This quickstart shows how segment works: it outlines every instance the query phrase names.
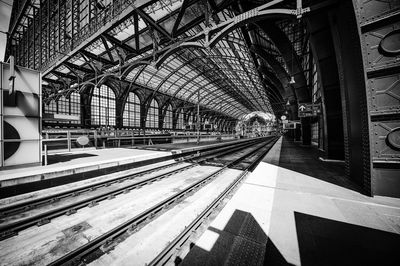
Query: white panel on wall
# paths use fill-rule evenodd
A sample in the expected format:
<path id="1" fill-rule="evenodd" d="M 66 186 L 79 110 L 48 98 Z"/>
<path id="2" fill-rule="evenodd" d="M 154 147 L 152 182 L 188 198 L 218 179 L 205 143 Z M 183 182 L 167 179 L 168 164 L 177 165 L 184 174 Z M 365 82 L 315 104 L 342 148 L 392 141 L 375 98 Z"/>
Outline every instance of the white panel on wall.
<path id="1" fill-rule="evenodd" d="M 41 92 L 40 73 L 36 71 L 20 67 L 15 67 L 15 73 L 14 92 L 10 94 L 10 68 L 8 64 L 2 63 L 1 89 L 2 101 L 3 118 L 1 130 L 3 143 L 2 166 L 22 166 L 28 164 L 41 164 Z"/>

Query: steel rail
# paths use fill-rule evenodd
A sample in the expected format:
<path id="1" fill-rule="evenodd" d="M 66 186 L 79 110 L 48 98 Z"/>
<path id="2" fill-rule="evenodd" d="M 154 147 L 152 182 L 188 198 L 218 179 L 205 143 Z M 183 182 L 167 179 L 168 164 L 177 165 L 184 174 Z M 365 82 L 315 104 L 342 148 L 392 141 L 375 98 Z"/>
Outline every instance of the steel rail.
<path id="1" fill-rule="evenodd" d="M 161 253 L 148 264 L 149 266 L 154 265 L 165 265 L 171 258 L 175 253 L 178 246 L 181 247 L 189 240 L 190 236 L 203 222 L 214 210 L 231 191 L 246 177 L 250 170 L 254 168 L 264 156 L 268 153 L 272 146 L 269 147 L 259 155 L 257 157 L 247 168 L 247 169 L 238 176 L 233 183 L 232 183 L 211 203 L 207 207 L 204 211 L 197 216 L 195 220 L 189 225 L 172 241 L 168 245 Z M 261 149 L 270 144 L 276 142 L 277 138 L 272 140 L 259 149 Z"/>
<path id="2" fill-rule="evenodd" d="M 142 181 L 136 182 L 125 186 L 101 193 L 101 194 L 83 199 L 77 202 L 65 205 L 18 221 L 9 223 L 4 225 L 0 225 L 0 240 L 2 240 L 17 235 L 18 232 L 35 225 L 40 226 L 49 223 L 52 219 L 65 214 L 70 215 L 76 213 L 78 209 L 86 207 L 92 207 L 96 205 L 101 201 L 107 199 L 111 199 L 120 194 L 127 193 L 135 188 L 139 188 L 144 185 L 150 184 L 154 182 L 186 170 L 195 166 L 196 165 L 189 165 L 161 174 L 155 176 Z M 100 187 L 107 186 L 150 173 L 155 171 L 150 169 L 141 172 L 123 177 L 118 177 L 113 179 L 98 183 L 62 192 L 58 194 L 11 206 L 7 211 L 9 213 L 14 210 L 11 208 L 16 206 L 18 210 L 27 211 L 32 209 L 31 205 L 38 206 L 53 203 L 63 198 L 65 199 L 69 196 L 76 196 L 85 192 L 90 192 Z M 248 142 L 241 143 L 232 150 L 230 145 L 207 152 L 207 154 L 214 154 L 223 151 L 223 154 L 235 152 L 244 146 L 261 141 L 259 138 Z M 179 165 L 181 162 L 169 164 L 170 165 Z M 157 169 L 163 168 L 165 166 L 161 166 Z"/>
<path id="3" fill-rule="evenodd" d="M 35 207 L 43 205 L 47 203 L 52 203 L 60 199 L 65 198 L 69 196 L 75 196 L 84 192 L 95 189 L 115 183 L 120 182 L 137 177 L 167 168 L 175 166 L 187 160 L 193 159 L 193 157 L 189 157 L 178 162 L 173 162 L 173 163 L 145 170 L 135 173 L 120 177 L 118 177 L 80 187 L 63 191 L 59 193 L 26 201 L 20 203 L 14 204 L 9 205 L 4 207 L 0 207 L 0 217 L 4 217 L 4 216 L 17 213 L 21 211 L 26 211 L 31 209 Z M 230 147 L 235 144 L 231 143 L 223 147 L 219 147 L 213 150 L 201 153 L 201 156 L 211 154 L 226 149 Z"/>
<path id="4" fill-rule="evenodd" d="M 181 191 L 163 200 L 157 204 L 147 209 L 134 217 L 114 228 L 95 238 L 89 242 L 70 252 L 49 264 L 50 265 L 77 265 L 89 254 L 103 245 L 108 245 L 113 242 L 113 240 L 122 235 L 127 231 L 135 229 L 140 223 L 152 217 L 157 213 L 182 198 L 186 195 L 201 187 L 223 172 L 228 168 L 236 164 L 248 156 L 254 153 L 255 151 L 260 149 L 260 146 L 256 149 L 251 151 L 229 163 L 228 163 L 223 167 L 215 171 Z"/>
<path id="5" fill-rule="evenodd" d="M 65 198 L 69 196 L 75 196 L 88 190 L 91 190 L 117 182 L 120 182 L 147 174 L 177 165 L 183 162 L 173 162 L 173 163 L 153 168 L 128 175 L 122 177 L 118 177 L 106 180 L 101 182 L 63 191 L 59 193 L 43 197 L 38 198 L 31 200 L 10 205 L 4 207 L 0 207 L 0 217 L 4 217 L 4 216 L 17 213 L 21 211 L 26 211 L 35 207 L 43 205 L 47 203 L 52 203 L 60 199 Z"/>
<path id="6" fill-rule="evenodd" d="M 0 226 L 0 240 L 2 240 L 18 234 L 18 232 L 37 224 L 39 226 L 50 223 L 51 219 L 64 215 L 64 214 L 69 215 L 76 213 L 78 209 L 86 207 L 92 207 L 96 205 L 101 201 L 108 199 L 111 199 L 120 194 L 127 193 L 132 190 L 154 182 L 177 173 L 184 171 L 195 166 L 194 164 L 188 166 L 182 167 L 166 173 L 162 174 L 137 182 L 122 187 L 107 191 L 95 196 L 88 197 L 80 201 L 46 211 L 30 217 Z"/>

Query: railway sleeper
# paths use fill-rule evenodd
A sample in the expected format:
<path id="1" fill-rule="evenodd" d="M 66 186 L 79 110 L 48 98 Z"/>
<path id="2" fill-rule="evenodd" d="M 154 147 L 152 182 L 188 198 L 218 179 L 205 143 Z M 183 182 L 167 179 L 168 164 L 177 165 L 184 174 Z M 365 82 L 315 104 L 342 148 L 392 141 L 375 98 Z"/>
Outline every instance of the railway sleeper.
<path id="1" fill-rule="evenodd" d="M 47 218 L 42 218 L 44 219 L 40 219 L 37 223 L 37 226 L 40 226 L 50 223 L 51 220 Z"/>
<path id="2" fill-rule="evenodd" d="M 76 213 L 78 211 L 75 209 L 69 209 L 66 213 L 67 216 L 71 215 Z"/>
<path id="3" fill-rule="evenodd" d="M 108 195 L 107 198 L 108 200 L 113 199 L 115 198 L 115 194 L 110 194 L 112 195 Z"/>
<path id="4" fill-rule="evenodd" d="M 114 239 L 112 238 L 107 239 L 105 240 L 103 246 L 102 244 L 102 249 L 107 249 L 114 243 Z"/>
<path id="5" fill-rule="evenodd" d="M 50 199 L 49 202 L 49 203 L 53 203 L 58 201 L 61 199 L 58 197 L 54 197 Z M 30 207 L 33 207 L 31 204 Z M 39 203 L 38 205 L 40 205 Z"/>
<path id="6" fill-rule="evenodd" d="M 91 201 L 88 205 L 89 208 L 93 207 L 99 204 L 97 201 Z"/>
<path id="7" fill-rule="evenodd" d="M 11 229 L 0 233 L 0 241 L 5 239 L 10 238 L 14 236 L 18 235 L 18 232 Z"/>
<path id="8" fill-rule="evenodd" d="M 138 231 L 138 226 L 135 222 L 134 224 L 131 224 L 127 231 L 129 233 L 134 233 Z"/>

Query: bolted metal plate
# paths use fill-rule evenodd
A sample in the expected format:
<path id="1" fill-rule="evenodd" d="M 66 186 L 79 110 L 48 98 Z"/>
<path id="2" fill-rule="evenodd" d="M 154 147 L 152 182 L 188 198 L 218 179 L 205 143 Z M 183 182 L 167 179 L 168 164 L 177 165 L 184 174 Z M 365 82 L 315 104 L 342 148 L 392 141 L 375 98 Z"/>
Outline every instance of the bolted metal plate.
<path id="1" fill-rule="evenodd" d="M 391 161 L 395 160 L 396 161 L 400 161 L 400 149 L 394 148 L 393 144 L 400 145 L 399 138 L 399 130 L 398 125 L 399 127 L 400 121 L 385 121 L 373 122 L 373 133 L 374 131 L 373 139 L 374 143 L 373 148 L 374 146 L 374 152 L 373 156 L 374 160 L 381 160 L 390 159 Z M 392 145 L 391 146 L 390 141 L 392 141 Z"/>
<path id="2" fill-rule="evenodd" d="M 361 5 L 363 7 L 359 9 L 361 16 L 360 15 L 361 21 L 361 23 L 363 23 L 378 19 L 383 16 L 387 14 L 389 10 L 394 10 L 399 7 L 400 7 L 400 1 L 396 0 L 388 0 L 384 1 L 380 0 L 371 0 L 367 1 L 363 1 Z"/>
<path id="3" fill-rule="evenodd" d="M 384 37 L 396 30 L 398 30 L 400 26 L 399 23 L 394 23 L 378 29 L 376 29 L 371 31 L 364 34 L 366 46 L 367 46 L 368 53 L 366 54 L 367 58 L 367 70 L 370 71 L 385 68 L 396 65 L 398 62 L 399 55 L 384 53 L 382 49 L 380 49 L 380 44 L 384 41 Z"/>
<path id="4" fill-rule="evenodd" d="M 400 111 L 400 88 L 399 75 L 391 75 L 382 77 L 371 78 L 368 83 L 368 87 L 371 95 L 370 99 L 371 109 L 371 113 L 376 115 L 381 114 L 391 113 Z"/>
<path id="5" fill-rule="evenodd" d="M 387 136 L 387 141 L 390 147 L 396 150 L 400 150 L 400 127 L 393 129 Z"/>
<path id="6" fill-rule="evenodd" d="M 375 0 L 369 1 L 358 1 L 355 7 L 360 20 L 361 42 L 366 45 L 363 50 L 364 62 L 366 68 L 367 86 L 368 108 L 370 123 L 369 133 L 371 146 L 372 164 L 371 175 L 372 194 L 379 195 L 400 197 L 398 170 L 400 159 L 400 139 L 399 134 L 400 122 L 399 118 L 400 112 L 400 76 L 396 69 L 400 67 L 400 25 L 398 22 L 398 9 L 400 6 L 400 1 L 396 0 L 389 0 L 385 1 Z M 364 172 L 368 171 L 368 167 L 364 167 Z"/>
<path id="7" fill-rule="evenodd" d="M 395 30 L 391 32 L 384 36 L 379 45 L 379 47 L 382 51 L 390 56 L 391 54 L 392 56 L 399 55 L 400 53 L 400 30 Z"/>

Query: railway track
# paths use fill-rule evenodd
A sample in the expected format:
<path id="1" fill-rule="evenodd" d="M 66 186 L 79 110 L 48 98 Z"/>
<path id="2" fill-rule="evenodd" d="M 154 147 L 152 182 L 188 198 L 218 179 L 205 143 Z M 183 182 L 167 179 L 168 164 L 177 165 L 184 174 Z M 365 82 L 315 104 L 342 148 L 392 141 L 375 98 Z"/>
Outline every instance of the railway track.
<path id="1" fill-rule="evenodd" d="M 158 256 L 151 261 L 148 265 L 164 265 L 173 259 L 177 251 L 188 242 L 192 234 L 200 227 L 204 220 L 212 214 L 212 213 L 220 204 L 242 181 L 246 177 L 250 171 L 256 167 L 259 162 L 266 154 L 270 149 L 273 146 L 268 144 L 274 144 L 276 140 L 271 140 L 267 145 L 266 144 L 267 148 L 263 150 L 263 147 L 257 149 L 253 155 L 256 158 L 249 163 L 245 170 L 236 178 L 234 182 L 229 185 L 216 199 L 212 201 L 204 211 L 197 216 L 195 220 L 189 225 L 173 240 L 170 243 Z"/>
<path id="2" fill-rule="evenodd" d="M 152 183 L 189 169 L 213 156 L 223 156 L 242 149 L 247 146 L 260 142 L 262 140 L 259 139 L 243 143 L 232 148 L 232 144 L 224 147 L 209 151 L 186 158 L 180 161 L 125 176 L 110 179 L 100 182 L 64 191 L 56 194 L 35 199 L 7 206 L 0 208 L 0 218 L 4 221 L 0 226 L 0 241 L 16 235 L 21 231 L 35 225 L 40 226 L 48 223 L 55 218 L 64 215 L 71 215 L 77 212 L 78 209 L 96 206 L 102 201 L 113 198 L 119 195 Z M 134 182 L 136 178 L 169 168 L 173 169 L 171 170 L 140 181 Z M 67 201 L 71 198 L 75 197 L 82 195 L 88 196 L 83 199 L 69 204 L 61 205 L 62 201 Z M 33 215 L 29 215 L 29 211 L 35 210 L 37 208 L 43 208 L 47 206 L 51 209 Z M 113 189 L 108 189 L 102 193 L 97 193 L 91 196 L 89 195 L 102 188 L 111 188 L 114 184 L 117 186 Z M 186 165 L 179 167 L 179 165 L 194 160 L 196 164 Z M 23 216 L 24 218 L 13 221 L 13 217 Z M 51 205 L 57 204 L 62 206 L 55 207 Z M 128 184 L 120 186 L 124 182 Z"/>
<path id="3" fill-rule="evenodd" d="M 134 230 L 143 222 L 147 222 L 163 210 L 168 208 L 175 203 L 183 199 L 188 195 L 193 193 L 208 183 L 227 169 L 234 166 L 263 149 L 267 145 L 264 143 L 257 143 L 256 148 L 247 152 L 230 162 L 226 164 L 218 170 L 214 171 L 198 181 L 190 185 L 183 190 L 167 198 L 147 209 L 116 227 L 97 237 L 85 244 L 52 262 L 50 265 L 77 265 L 81 263 L 87 263 L 93 260 L 94 254 L 98 254 L 99 248 L 109 246 L 116 240 L 127 232 Z M 254 161 L 229 187 L 207 209 L 214 209 L 215 202 L 219 202 L 227 194 L 240 182 L 250 169 L 256 165 L 256 161 Z M 171 257 L 169 250 L 173 250 L 175 248 L 171 242 L 170 249 L 165 251 L 157 261 L 153 261 L 154 264 L 159 264 L 159 261 L 163 261 Z M 184 239 L 186 234 L 183 234 L 183 236 L 173 241 L 173 243 L 179 243 Z M 273 143 L 277 138 L 271 138 L 268 142 L 268 144 Z M 195 221 L 200 221 L 203 219 L 198 217 Z M 262 154 L 256 157 L 258 158 L 262 158 Z M 193 228 L 193 222 L 190 226 Z M 238 146 L 235 150 L 239 150 Z M 267 152 L 266 150 L 263 154 Z"/>

